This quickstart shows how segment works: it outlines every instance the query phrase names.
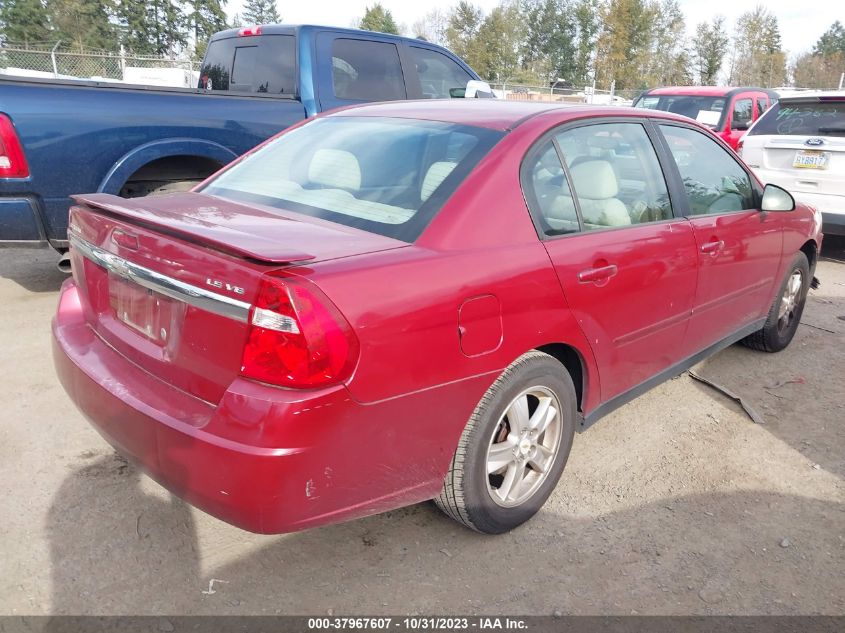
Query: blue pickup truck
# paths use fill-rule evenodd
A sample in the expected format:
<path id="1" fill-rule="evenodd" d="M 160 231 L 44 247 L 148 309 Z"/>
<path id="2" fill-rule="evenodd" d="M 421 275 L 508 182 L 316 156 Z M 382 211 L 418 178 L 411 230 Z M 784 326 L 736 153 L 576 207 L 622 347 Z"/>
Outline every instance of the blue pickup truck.
<path id="1" fill-rule="evenodd" d="M 67 250 L 67 217 L 71 194 L 96 191 L 134 197 L 187 189 L 270 136 L 303 119 L 332 108 L 369 101 L 463 97 L 468 84 L 479 78 L 462 60 L 442 48 L 424 41 L 365 31 L 312 26 L 271 25 L 221 31 L 210 40 L 196 89 L 163 88 L 99 82 L 8 77 L 0 80 L 0 246 L 51 246 L 61 252 Z"/>

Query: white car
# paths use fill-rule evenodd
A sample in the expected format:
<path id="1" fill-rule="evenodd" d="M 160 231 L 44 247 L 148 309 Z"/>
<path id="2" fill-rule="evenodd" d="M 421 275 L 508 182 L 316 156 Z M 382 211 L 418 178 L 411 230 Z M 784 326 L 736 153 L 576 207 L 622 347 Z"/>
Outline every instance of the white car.
<path id="1" fill-rule="evenodd" d="M 822 213 L 823 231 L 828 234 L 845 235 L 845 91 L 805 93 L 782 98 L 759 118 L 740 141 L 738 152 L 764 184 L 772 183 L 788 190 L 798 199 L 815 207 Z"/>

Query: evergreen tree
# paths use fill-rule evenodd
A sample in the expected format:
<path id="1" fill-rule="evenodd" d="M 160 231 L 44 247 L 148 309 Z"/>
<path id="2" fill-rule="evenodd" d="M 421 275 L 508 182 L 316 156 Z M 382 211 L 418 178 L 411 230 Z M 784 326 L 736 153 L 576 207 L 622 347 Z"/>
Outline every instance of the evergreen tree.
<path id="1" fill-rule="evenodd" d="M 47 9 L 55 39 L 62 41 L 64 45 L 80 51 L 92 49 L 115 51 L 118 47 L 118 35 L 116 26 L 110 19 L 116 9 L 110 0 L 48 0 Z"/>
<path id="2" fill-rule="evenodd" d="M 0 21 L 3 25 L 3 38 L 5 42 L 9 42 L 19 45 L 27 46 L 33 43 L 47 43 L 50 38 L 50 31 L 47 11 L 41 0 L 4 0 L 0 6 Z"/>
<path id="3" fill-rule="evenodd" d="M 729 39 L 724 26 L 725 18 L 721 16 L 715 16 L 711 23 L 703 22 L 697 25 L 696 32 L 692 45 L 696 71 L 698 76 L 698 82 L 703 85 L 714 85 L 723 63 L 724 57 L 728 49 Z"/>
<path id="4" fill-rule="evenodd" d="M 579 0 L 574 8 L 574 16 L 577 32 L 577 43 L 574 61 L 574 79 L 577 84 L 587 85 L 594 73 L 593 62 L 596 45 L 596 39 L 601 29 L 600 14 L 600 0 Z"/>
<path id="5" fill-rule="evenodd" d="M 386 33 L 399 34 L 399 29 L 390 10 L 386 9 L 378 2 L 371 7 L 366 8 L 364 16 L 361 20 L 360 25 L 361 29 Z"/>
<path id="6" fill-rule="evenodd" d="M 845 56 L 845 27 L 837 20 L 831 26 L 820 38 L 813 49 L 813 53 L 817 55 L 830 55 L 838 52 Z"/>
<path id="7" fill-rule="evenodd" d="M 174 55 L 187 45 L 188 38 L 187 29 L 189 25 L 188 19 L 181 7 L 172 0 L 151 0 L 141 3 L 130 0 L 121 0 L 117 6 L 116 15 L 122 31 L 121 43 L 132 53 L 140 55 Z"/>
<path id="8" fill-rule="evenodd" d="M 187 19 L 196 45 L 206 41 L 215 33 L 227 28 L 227 20 L 223 6 L 227 0 L 190 0 L 188 4 L 188 11 Z"/>
<path id="9" fill-rule="evenodd" d="M 280 23 L 282 19 L 279 14 L 276 5 L 276 0 L 247 0 L 243 9 L 241 17 L 242 21 L 248 25 L 256 25 Z"/>

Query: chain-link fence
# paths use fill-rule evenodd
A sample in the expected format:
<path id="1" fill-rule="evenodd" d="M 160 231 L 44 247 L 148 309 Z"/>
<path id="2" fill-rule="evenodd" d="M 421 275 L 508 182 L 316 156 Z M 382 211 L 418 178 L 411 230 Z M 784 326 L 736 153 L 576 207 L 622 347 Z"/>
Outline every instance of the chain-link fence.
<path id="1" fill-rule="evenodd" d="M 199 69 L 199 63 L 188 59 L 178 59 L 159 57 L 140 57 L 107 52 L 73 52 L 40 48 L 26 48 L 0 47 L 0 73 L 37 77 L 48 77 L 64 79 L 88 79 L 189 87 L 196 86 L 195 75 Z"/>
<path id="2" fill-rule="evenodd" d="M 587 86 L 582 88 L 566 87 L 555 85 L 540 86 L 506 83 L 491 83 L 491 87 L 501 96 L 508 100 L 535 102 L 605 105 L 618 105 L 622 106 L 631 105 L 632 101 L 640 94 L 641 90 L 604 90 Z"/>

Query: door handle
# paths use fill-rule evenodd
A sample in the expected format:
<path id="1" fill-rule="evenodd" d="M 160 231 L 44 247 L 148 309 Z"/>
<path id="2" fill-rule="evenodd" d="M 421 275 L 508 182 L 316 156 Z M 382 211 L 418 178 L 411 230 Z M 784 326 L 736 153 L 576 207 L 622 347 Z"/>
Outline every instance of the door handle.
<path id="1" fill-rule="evenodd" d="M 604 281 L 617 274 L 618 270 L 616 265 L 611 264 L 604 266 L 585 270 L 578 273 L 578 279 L 580 283 L 586 283 Z"/>
<path id="2" fill-rule="evenodd" d="M 704 244 L 699 248 L 702 253 L 707 253 L 714 254 L 721 250 L 724 246 L 724 241 L 719 240 L 717 241 L 711 241 Z"/>

